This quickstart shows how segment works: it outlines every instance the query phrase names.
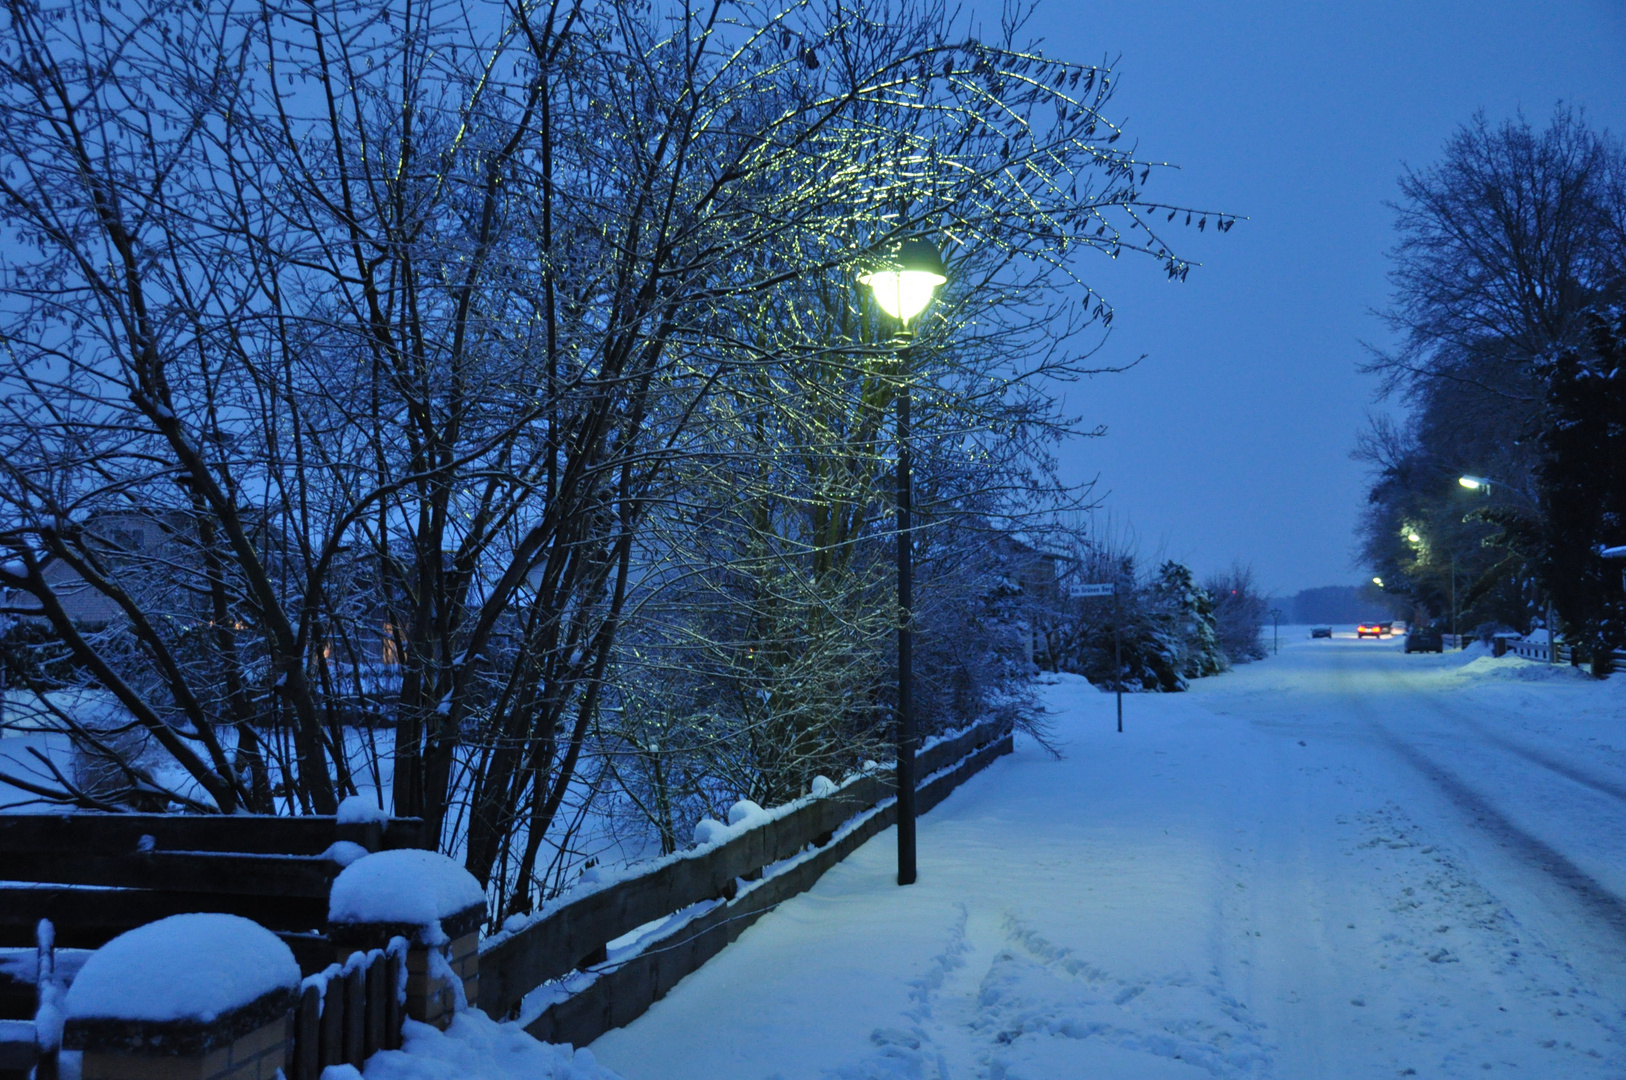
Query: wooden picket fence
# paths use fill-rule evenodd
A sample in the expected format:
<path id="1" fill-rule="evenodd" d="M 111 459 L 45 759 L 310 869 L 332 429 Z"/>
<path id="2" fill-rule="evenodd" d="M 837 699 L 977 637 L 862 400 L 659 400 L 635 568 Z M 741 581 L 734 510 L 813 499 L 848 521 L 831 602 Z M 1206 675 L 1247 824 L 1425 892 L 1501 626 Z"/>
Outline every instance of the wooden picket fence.
<path id="1" fill-rule="evenodd" d="M 386 949 L 353 954 L 344 965 L 335 964 L 321 974 L 306 979 L 296 1008 L 290 1080 L 318 1080 L 326 1066 L 348 1063 L 359 1068 L 372 1054 L 384 1049 L 399 1049 L 402 1043 L 406 940 L 397 936 Z"/>
<path id="2" fill-rule="evenodd" d="M 895 824 L 895 781 L 890 771 L 860 776 L 823 798 L 813 799 L 706 852 L 670 855 L 642 874 L 569 898 L 518 932 L 494 935 L 481 947 L 479 1005 L 492 1017 L 520 1017 L 523 998 L 544 984 L 583 972 L 588 978 L 558 984 L 558 998 L 527 1021 L 526 1030 L 543 1041 L 585 1045 L 612 1028 L 629 1023 L 776 905 L 812 886 L 822 874 L 876 834 Z M 924 814 L 962 783 L 1013 747 L 1010 725 L 989 720 L 917 754 L 917 811 Z M 609 958 L 607 944 L 630 932 L 710 900 L 716 903 L 630 957 Z"/>

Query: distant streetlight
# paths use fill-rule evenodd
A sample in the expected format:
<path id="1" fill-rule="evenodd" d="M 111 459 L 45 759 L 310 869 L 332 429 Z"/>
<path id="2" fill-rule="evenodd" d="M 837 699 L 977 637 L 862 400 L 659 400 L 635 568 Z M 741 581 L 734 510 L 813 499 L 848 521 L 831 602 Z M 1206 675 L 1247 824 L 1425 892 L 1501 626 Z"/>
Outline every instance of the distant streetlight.
<path id="1" fill-rule="evenodd" d="M 1375 576 L 1372 579 L 1373 584 L 1380 588 L 1383 588 L 1383 581 L 1381 577 Z"/>
<path id="2" fill-rule="evenodd" d="M 879 307 L 900 324 L 893 343 L 898 358 L 896 502 L 898 543 L 897 556 L 899 622 L 898 635 L 896 736 L 897 742 L 897 771 L 898 885 L 909 885 L 916 880 L 914 721 L 912 703 L 912 538 L 910 452 L 910 398 L 909 365 L 913 333 L 909 323 L 929 305 L 938 287 L 947 282 L 947 273 L 937 247 L 924 240 L 910 239 L 888 244 L 875 251 L 858 280 L 870 288 Z"/>
<path id="3" fill-rule="evenodd" d="M 1458 483 L 1463 487 L 1472 490 L 1482 490 L 1488 493 L 1491 487 L 1491 481 L 1485 478 L 1466 474 L 1459 477 Z"/>
<path id="4" fill-rule="evenodd" d="M 1411 532 L 1407 534 L 1407 540 L 1413 544 L 1417 544 L 1421 543 L 1421 538 L 1419 534 L 1415 532 Z"/>

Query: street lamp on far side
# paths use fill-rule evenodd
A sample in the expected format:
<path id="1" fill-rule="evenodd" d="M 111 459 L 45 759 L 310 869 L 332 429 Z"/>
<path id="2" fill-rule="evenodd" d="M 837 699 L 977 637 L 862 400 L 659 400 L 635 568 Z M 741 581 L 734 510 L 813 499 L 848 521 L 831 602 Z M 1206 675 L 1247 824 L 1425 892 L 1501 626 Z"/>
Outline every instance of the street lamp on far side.
<path id="1" fill-rule="evenodd" d="M 910 347 L 913 337 L 911 321 L 928 307 L 938 287 L 947 282 L 947 273 L 937 247 L 917 238 L 887 243 L 874 250 L 858 281 L 870 288 L 879 307 L 900 324 L 894 343 L 898 358 L 896 491 L 898 603 L 899 607 L 896 722 L 897 758 L 898 885 L 912 884 L 916 879 L 914 722 L 912 696 L 912 544 L 910 447 Z"/>

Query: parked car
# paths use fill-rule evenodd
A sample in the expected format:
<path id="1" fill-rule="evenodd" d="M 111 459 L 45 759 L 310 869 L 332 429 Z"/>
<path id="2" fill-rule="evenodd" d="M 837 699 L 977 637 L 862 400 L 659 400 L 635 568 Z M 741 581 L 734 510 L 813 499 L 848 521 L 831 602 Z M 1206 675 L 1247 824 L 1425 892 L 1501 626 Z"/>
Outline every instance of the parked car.
<path id="1" fill-rule="evenodd" d="M 1317 626 L 1312 628 L 1311 633 L 1311 638 L 1332 638 L 1332 628 L 1329 626 Z"/>
<path id="2" fill-rule="evenodd" d="M 1407 634 L 1404 649 L 1405 653 L 1422 652 L 1443 652 L 1443 636 L 1441 631 L 1435 628 L 1421 627 L 1411 629 Z"/>
<path id="3" fill-rule="evenodd" d="M 1384 631 L 1384 626 L 1379 623 L 1373 622 L 1371 623 L 1362 623 L 1357 625 L 1357 638 L 1364 638 L 1369 637 L 1376 638 L 1382 638 Z"/>

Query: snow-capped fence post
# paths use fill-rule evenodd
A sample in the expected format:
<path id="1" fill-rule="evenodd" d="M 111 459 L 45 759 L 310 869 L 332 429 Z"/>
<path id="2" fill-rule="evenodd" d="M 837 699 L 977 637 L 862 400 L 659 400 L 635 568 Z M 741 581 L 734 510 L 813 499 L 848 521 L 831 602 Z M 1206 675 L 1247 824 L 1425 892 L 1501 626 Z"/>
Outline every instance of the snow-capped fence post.
<path id="1" fill-rule="evenodd" d="M 65 996 L 64 1047 L 82 1051 L 81 1080 L 266 1080 L 287 1069 L 294 1008 L 300 989 L 300 970 L 292 952 L 276 935 L 246 918 L 227 914 L 199 913 L 172 916 L 123 933 L 90 955 Z"/>
<path id="2" fill-rule="evenodd" d="M 479 929 L 485 914 L 485 895 L 477 880 L 452 859 L 433 851 L 401 849 L 374 853 L 349 864 L 334 881 L 329 900 L 329 933 L 342 959 L 353 951 L 385 947 L 396 936 L 407 939 L 405 1009 L 408 1018 L 446 1028 L 454 1012 L 477 1000 L 479 973 Z"/>
<path id="3" fill-rule="evenodd" d="M 63 1021 L 61 984 L 57 978 L 54 947 L 55 929 L 50 920 L 41 919 L 36 930 L 36 964 L 35 969 L 36 991 L 35 1040 L 39 1055 L 34 1067 L 33 1080 L 57 1080 Z"/>

